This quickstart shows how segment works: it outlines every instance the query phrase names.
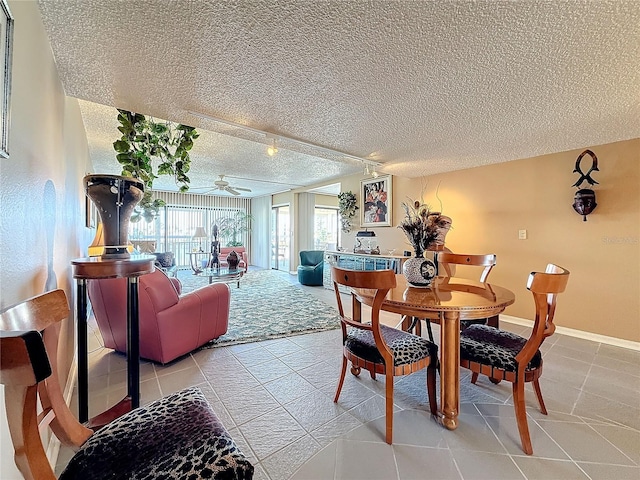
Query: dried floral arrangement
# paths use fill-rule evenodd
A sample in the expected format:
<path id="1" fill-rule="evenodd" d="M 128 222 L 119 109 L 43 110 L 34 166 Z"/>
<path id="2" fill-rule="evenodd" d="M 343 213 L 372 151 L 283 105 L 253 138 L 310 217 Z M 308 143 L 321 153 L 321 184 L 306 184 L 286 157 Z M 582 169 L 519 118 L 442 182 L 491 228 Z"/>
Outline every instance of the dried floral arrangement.
<path id="1" fill-rule="evenodd" d="M 418 257 L 422 256 L 426 250 L 436 244 L 441 231 L 441 229 L 450 227 L 450 219 L 439 212 L 432 212 L 430 206 L 417 200 L 401 204 L 405 212 L 405 217 L 398 226 L 405 234 L 415 251 L 415 255 Z"/>

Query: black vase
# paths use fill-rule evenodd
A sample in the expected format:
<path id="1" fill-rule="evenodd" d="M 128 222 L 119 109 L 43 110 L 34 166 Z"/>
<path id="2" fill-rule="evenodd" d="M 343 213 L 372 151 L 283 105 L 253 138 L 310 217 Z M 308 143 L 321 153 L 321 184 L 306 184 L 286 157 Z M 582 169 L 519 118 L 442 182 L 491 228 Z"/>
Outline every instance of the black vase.
<path id="1" fill-rule="evenodd" d="M 237 269 L 239 263 L 239 259 L 238 255 L 235 251 L 231 251 L 228 255 L 227 258 L 228 269 L 234 270 Z"/>
<path id="2" fill-rule="evenodd" d="M 143 182 L 134 178 L 112 175 L 91 174 L 84 177 L 85 189 L 87 195 L 92 201 L 96 207 L 103 225 L 105 248 L 102 258 L 120 259 L 129 258 L 128 245 L 128 229 L 131 216 L 136 205 L 142 198 L 144 193 L 144 186 Z"/>

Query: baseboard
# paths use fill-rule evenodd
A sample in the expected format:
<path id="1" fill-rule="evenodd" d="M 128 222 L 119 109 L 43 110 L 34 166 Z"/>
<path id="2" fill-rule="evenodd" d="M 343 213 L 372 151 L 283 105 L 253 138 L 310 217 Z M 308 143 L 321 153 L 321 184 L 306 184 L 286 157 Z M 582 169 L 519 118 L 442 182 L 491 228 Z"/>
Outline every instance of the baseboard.
<path id="1" fill-rule="evenodd" d="M 72 399 L 74 388 L 76 382 L 77 370 L 76 355 L 74 355 L 63 394 L 66 405 L 70 405 Z M 46 455 L 53 470 L 55 471 L 61 444 L 57 437 L 51 432 L 46 449 Z"/>
<path id="2" fill-rule="evenodd" d="M 565 327 L 557 326 L 555 331 L 558 333 L 569 336 L 597 342 L 638 351 L 640 351 L 640 342 L 636 342 L 617 338 L 578 330 Z M 500 314 L 500 322 L 504 321 L 510 323 L 529 327 L 533 327 L 533 321 L 508 315 Z"/>

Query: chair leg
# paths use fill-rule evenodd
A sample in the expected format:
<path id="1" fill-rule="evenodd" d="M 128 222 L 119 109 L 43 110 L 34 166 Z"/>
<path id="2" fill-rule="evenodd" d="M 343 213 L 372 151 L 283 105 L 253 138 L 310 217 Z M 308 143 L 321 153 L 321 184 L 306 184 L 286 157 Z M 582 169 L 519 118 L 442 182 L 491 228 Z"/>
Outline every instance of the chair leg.
<path id="1" fill-rule="evenodd" d="M 547 412 L 542 395 L 538 379 L 533 380 L 533 386 L 540 406 L 540 410 L 542 414 L 547 415 Z"/>
<path id="2" fill-rule="evenodd" d="M 414 334 L 418 336 L 421 336 L 422 332 L 421 331 L 421 320 L 418 318 L 416 318 L 416 321 L 414 330 Z"/>
<path id="3" fill-rule="evenodd" d="M 385 410 L 386 424 L 386 443 L 391 445 L 392 443 L 393 412 L 393 386 L 394 377 L 392 372 L 387 371 L 386 376 L 386 384 L 385 388 L 386 398 L 386 406 Z"/>
<path id="4" fill-rule="evenodd" d="M 520 435 L 523 450 L 527 455 L 532 455 L 533 451 L 529 433 L 524 396 L 524 381 L 518 381 L 513 383 L 513 394 L 515 413 L 518 428 Z"/>
<path id="5" fill-rule="evenodd" d="M 342 366 L 340 379 L 339 382 L 334 399 L 334 403 L 337 403 L 341 390 L 342 389 L 345 377 L 347 365 L 347 359 L 344 355 L 343 357 Z"/>
<path id="6" fill-rule="evenodd" d="M 430 364 L 427 368 L 427 390 L 430 409 L 432 415 L 437 415 L 436 378 L 436 369 L 434 365 Z"/>
<path id="7" fill-rule="evenodd" d="M 494 315 L 496 316 L 490 317 L 488 318 L 486 324 L 486 325 L 491 326 L 497 329 L 499 329 L 499 315 Z"/>
<path id="8" fill-rule="evenodd" d="M 480 375 L 476 372 L 472 372 L 471 381 L 472 384 L 476 384 L 477 380 L 479 376 Z"/>
<path id="9" fill-rule="evenodd" d="M 430 321 L 427 317 L 425 320 L 428 334 L 429 339 L 432 343 L 436 343 L 434 341 L 431 325 L 431 323 Z"/>

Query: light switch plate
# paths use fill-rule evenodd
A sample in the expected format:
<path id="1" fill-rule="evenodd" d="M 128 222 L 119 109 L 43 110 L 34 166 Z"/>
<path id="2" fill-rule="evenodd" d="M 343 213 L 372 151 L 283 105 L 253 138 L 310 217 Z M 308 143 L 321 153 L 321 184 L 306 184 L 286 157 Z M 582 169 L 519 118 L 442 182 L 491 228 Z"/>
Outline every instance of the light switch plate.
<path id="1" fill-rule="evenodd" d="M 521 240 L 527 239 L 527 231 L 526 229 L 522 229 L 518 231 L 518 238 Z"/>

